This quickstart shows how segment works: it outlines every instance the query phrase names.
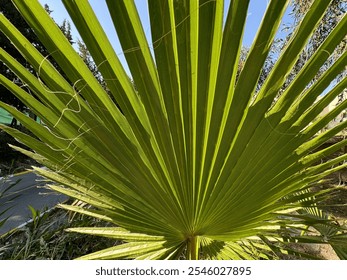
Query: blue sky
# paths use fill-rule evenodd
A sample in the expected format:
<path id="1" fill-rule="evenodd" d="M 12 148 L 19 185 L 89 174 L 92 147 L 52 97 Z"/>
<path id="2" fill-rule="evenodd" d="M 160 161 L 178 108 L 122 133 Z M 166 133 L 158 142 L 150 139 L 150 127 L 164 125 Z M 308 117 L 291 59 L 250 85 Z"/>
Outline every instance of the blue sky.
<path id="1" fill-rule="evenodd" d="M 251 0 L 248 13 L 246 29 L 245 32 L 244 45 L 249 47 L 255 35 L 260 23 L 267 5 L 268 0 Z M 96 0 L 91 0 L 89 1 L 109 37 L 109 38 L 113 45 L 117 48 L 118 43 L 116 37 L 114 36 L 115 32 L 113 27 L 112 22 L 108 14 L 106 5 L 104 1 Z M 53 10 L 52 17 L 60 24 L 64 19 L 68 19 L 72 23 L 61 1 L 57 0 L 39 0 L 41 4 L 48 4 L 51 10 Z M 137 6 L 140 14 L 141 19 L 145 27 L 146 34 L 150 35 L 149 22 L 147 6 L 147 1 L 143 0 L 135 0 Z M 291 21 L 288 11 L 284 18 L 284 22 L 287 23 Z M 73 29 L 74 40 L 78 37 L 76 29 Z M 226 8 L 229 6 L 230 0 L 226 0 L 225 3 Z"/>
<path id="2" fill-rule="evenodd" d="M 246 27 L 243 42 L 244 46 L 250 46 L 253 40 L 265 11 L 269 0 L 251 0 L 249 8 Z M 95 0 L 89 0 L 100 22 L 104 28 L 106 33 L 116 52 L 120 56 L 121 61 L 125 63 L 122 53 L 122 50 L 118 41 L 117 36 L 110 17 L 107 11 L 107 7 L 105 1 Z M 62 23 L 64 19 L 69 20 L 72 26 L 73 38 L 76 42 L 79 37 L 77 30 L 73 26 L 72 21 L 69 16 L 60 0 L 39 0 L 41 4 L 48 4 L 51 10 L 53 10 L 51 15 L 58 24 Z M 148 14 L 147 1 L 143 0 L 135 0 L 147 37 L 150 38 L 150 31 Z M 289 23 L 291 20 L 288 10 L 283 20 L 283 23 Z M 231 0 L 225 0 L 225 16 Z M 283 32 L 280 36 L 286 36 Z"/>

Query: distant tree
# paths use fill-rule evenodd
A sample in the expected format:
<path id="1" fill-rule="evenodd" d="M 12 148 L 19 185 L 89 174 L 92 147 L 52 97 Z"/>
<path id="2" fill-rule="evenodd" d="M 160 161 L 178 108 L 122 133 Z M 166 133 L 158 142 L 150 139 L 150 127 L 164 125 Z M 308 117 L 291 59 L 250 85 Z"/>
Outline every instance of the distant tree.
<path id="1" fill-rule="evenodd" d="M 71 25 L 69 21 L 65 19 L 64 19 L 61 25 L 59 26 L 61 30 L 65 35 L 67 39 L 68 39 L 71 44 L 75 44 L 74 43 L 72 36 L 71 29 Z M 46 11 L 47 9 L 45 5 Z M 48 5 L 47 6 L 48 8 Z"/>
<path id="2" fill-rule="evenodd" d="M 105 89 L 106 85 L 106 84 L 101 74 L 98 69 L 98 68 L 93 59 L 88 49 L 83 41 L 79 40 L 77 40 L 77 42 L 78 52 L 80 56 L 99 82 L 101 84 L 104 86 Z"/>
<path id="3" fill-rule="evenodd" d="M 333 0 L 327 10 L 320 23 L 309 40 L 308 43 L 301 53 L 296 63 L 279 93 L 278 96 L 286 89 L 305 64 L 315 52 L 346 13 L 347 9 L 347 2 L 344 0 Z M 291 4 L 291 11 L 292 21 L 285 24 L 282 30 L 287 32 L 287 36 L 276 38 L 268 57 L 265 62 L 258 84 L 259 89 L 269 74 L 276 61 L 276 59 L 285 48 L 293 34 L 299 26 L 302 20 L 308 11 L 314 0 L 293 0 Z M 317 73 L 315 77 L 307 87 L 311 86 L 347 49 L 347 35 L 331 54 L 329 58 Z M 249 51 L 245 46 L 241 52 L 239 70 L 240 72 L 247 57 Z M 347 98 L 347 88 L 338 97 L 338 101 L 337 105 Z M 336 77 L 335 82 L 338 82 L 347 75 L 347 66 L 345 70 Z M 346 111 L 340 115 L 347 116 L 347 109 Z"/>
<path id="4" fill-rule="evenodd" d="M 286 86 L 296 75 L 311 56 L 319 47 L 328 36 L 333 29 L 341 19 L 347 10 L 347 2 L 344 0 L 333 0 L 326 12 L 321 22 L 311 37 L 306 47 L 300 56 L 293 71 L 288 79 Z M 282 43 L 282 48 L 285 46 L 291 35 L 295 30 L 309 9 L 313 1 L 314 0 L 293 0 L 292 9 L 293 23 L 289 27 L 290 32 L 287 37 Z M 318 73 L 314 80 L 318 79 L 322 73 L 327 70 L 330 66 L 340 55 L 346 51 L 347 47 L 347 38 L 346 36 L 331 55 L 330 58 L 324 65 Z M 341 79 L 346 74 L 346 70 L 337 77 L 337 80 Z"/>
<path id="5" fill-rule="evenodd" d="M 258 81 L 256 91 L 254 97 L 258 94 L 257 93 L 265 81 L 271 70 L 274 65 L 275 61 L 274 54 L 274 50 L 272 50 L 265 61 Z M 237 82 L 241 72 L 242 71 L 247 59 L 248 53 L 249 55 L 250 48 L 246 46 L 243 46 L 240 52 L 240 54 L 237 72 L 236 80 L 236 84 Z"/>
<path id="6" fill-rule="evenodd" d="M 103 87 L 110 97 L 120 110 L 121 110 L 116 100 L 107 87 L 107 83 L 102 76 L 102 75 L 98 69 L 98 65 L 96 65 L 93 59 L 93 58 L 84 42 L 81 40 L 77 40 L 78 53 L 90 70 L 94 75 L 94 76 Z M 130 76 L 129 79 L 136 91 L 136 86 L 132 78 Z"/>
<path id="7" fill-rule="evenodd" d="M 346 13 L 347 9 L 347 2 L 344 0 L 333 0 L 326 12 L 320 24 L 311 37 L 309 43 L 300 57 L 296 65 L 295 70 L 292 74 L 292 77 L 296 75 L 311 56 L 315 52 Z M 294 18 L 293 29 L 299 24 L 303 17 L 309 9 L 313 1 L 314 0 L 293 0 L 293 16 Z M 312 82 L 316 80 L 347 50 L 347 35 L 335 49 L 333 53 L 331 53 L 330 57 L 320 70 L 315 78 Z M 333 105 L 336 106 L 347 98 L 347 91 L 346 89 L 338 95 L 337 100 Z M 340 122 L 346 118 L 347 114 L 347 110 L 344 110 L 335 120 L 335 122 Z M 335 82 L 338 82 L 347 75 L 347 66 L 345 70 L 336 77 Z"/>

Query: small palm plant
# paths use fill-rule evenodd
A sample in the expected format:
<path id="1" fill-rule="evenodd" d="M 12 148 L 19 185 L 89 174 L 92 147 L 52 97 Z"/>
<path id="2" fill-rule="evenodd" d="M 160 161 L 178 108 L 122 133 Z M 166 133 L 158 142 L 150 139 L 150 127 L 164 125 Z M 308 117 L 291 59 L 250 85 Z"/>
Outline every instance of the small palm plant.
<path id="1" fill-rule="evenodd" d="M 224 4 L 222 0 L 148 1 L 153 43 L 148 43 L 133 0 L 121 1 L 106 1 L 134 82 L 130 80 L 87 0 L 62 0 L 108 87 L 105 91 L 40 4 L 32 0 L 12 0 L 67 76 L 67 80 L 0 14 L 0 28 L 37 72 L 36 76 L 31 74 L 4 50 L 0 49 L 0 58 L 21 80 L 30 93 L 1 76 L 0 81 L 44 121 L 42 126 L 5 103 L 0 104 L 36 135 L 37 139 L 2 125 L 4 130 L 31 148 L 33 152 L 16 148 L 49 168 L 35 168 L 36 172 L 53 181 L 51 188 L 87 203 L 90 207 L 62 205 L 67 209 L 102 219 L 115 225 L 107 228 L 74 228 L 69 230 L 123 240 L 122 244 L 82 257 L 90 259 L 171 259 L 184 257 L 188 259 L 238 259 L 275 258 L 285 254 L 299 254 L 289 244 L 302 241 L 306 242 L 331 243 L 343 258 L 346 251 L 342 245 L 346 238 L 343 229 L 324 216 L 311 211 L 326 194 L 312 187 L 313 183 L 344 167 L 345 154 L 320 164 L 320 160 L 347 145 L 345 140 L 322 150 L 316 149 L 347 127 L 346 121 L 323 133 L 317 133 L 347 106 L 347 100 L 323 117 L 317 116 L 347 85 L 345 77 L 316 103 L 317 98 L 346 66 L 347 56 L 345 52 L 313 85 L 308 86 L 330 54 L 346 35 L 347 16 L 343 18 L 286 89 L 281 92 L 282 87 L 302 49 L 322 17 L 330 1 L 315 1 L 281 55 L 261 88 L 257 91 L 257 82 L 284 13 L 290 1 L 270 1 L 256 37 L 241 72 L 237 72 L 249 0 L 231 0 L 227 18 L 223 23 Z M 302 231 L 318 225 L 334 229 L 334 235 L 301 236 Z"/>

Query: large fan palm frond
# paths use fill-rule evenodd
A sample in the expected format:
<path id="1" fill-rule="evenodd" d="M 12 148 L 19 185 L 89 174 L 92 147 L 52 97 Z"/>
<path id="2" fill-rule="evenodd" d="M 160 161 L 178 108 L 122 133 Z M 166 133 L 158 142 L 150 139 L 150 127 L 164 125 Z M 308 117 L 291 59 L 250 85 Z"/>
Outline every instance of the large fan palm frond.
<path id="1" fill-rule="evenodd" d="M 35 138 L 5 126 L 0 127 L 33 150 L 18 149 L 50 169 L 35 168 L 36 172 L 54 182 L 51 188 L 87 203 L 93 207 L 62 206 L 67 209 L 89 215 L 113 223 L 115 227 L 70 229 L 79 232 L 119 239 L 124 243 L 84 257 L 103 259 L 117 258 L 160 259 L 180 258 L 185 251 L 187 258 L 231 259 L 273 258 L 293 251 L 287 243 L 299 241 L 300 233 L 307 225 L 323 224 L 328 227 L 335 227 L 331 221 L 300 210 L 313 208 L 322 193 L 311 192 L 311 184 L 344 167 L 345 154 L 321 164 L 316 163 L 346 145 L 345 140 L 323 150 L 316 149 L 347 127 L 346 121 L 326 131 L 318 133 L 346 107 L 346 100 L 325 116 L 319 117 L 320 112 L 347 86 L 347 79 L 343 79 L 317 102 L 316 100 L 346 66 L 347 56 L 345 52 L 312 86 L 308 86 L 330 54 L 346 35 L 347 16 L 343 18 L 286 89 L 282 88 L 301 51 L 319 23 L 330 1 L 315 1 L 258 92 L 257 85 L 262 69 L 289 1 L 270 1 L 241 73 L 237 73 L 249 0 L 232 0 L 226 19 L 223 23 L 224 4 L 222 0 L 178 1 L 148 1 L 152 42 L 147 41 L 134 1 L 106 1 L 134 83 L 129 78 L 88 2 L 68 0 L 63 1 L 106 84 L 106 90 L 97 80 L 50 17 L 36 0 L 12 0 L 64 72 L 66 79 L 26 40 L 4 16 L 0 14 L 0 28 L 37 72 L 34 76 L 1 48 L 0 59 L 18 76 L 30 93 L 1 76 L 0 81 L 43 120 L 42 126 L 5 103 L 0 104 L 35 134 Z M 345 239 L 340 227 L 334 233 Z M 316 242 L 328 242 L 316 237 Z"/>

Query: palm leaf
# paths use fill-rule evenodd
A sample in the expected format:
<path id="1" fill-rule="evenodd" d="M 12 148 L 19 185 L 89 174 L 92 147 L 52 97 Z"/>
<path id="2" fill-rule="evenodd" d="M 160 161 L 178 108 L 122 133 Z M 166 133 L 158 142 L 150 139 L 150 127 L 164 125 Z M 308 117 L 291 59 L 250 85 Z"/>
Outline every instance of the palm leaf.
<path id="1" fill-rule="evenodd" d="M 1 101 L 0 105 L 36 134 L 37 139 L 5 126 L 0 127 L 31 148 L 33 152 L 17 148 L 49 168 L 34 170 L 52 181 L 51 188 L 88 203 L 91 207 L 65 205 L 64 208 L 104 220 L 115 225 L 108 228 L 78 228 L 71 231 L 104 236 L 122 240 L 123 244 L 83 257 L 92 259 L 99 258 L 163 259 L 180 258 L 185 251 L 188 258 L 227 259 L 273 258 L 290 250 L 276 246 L 278 240 L 284 242 L 282 229 L 301 228 L 309 223 L 308 219 L 293 220 L 284 215 L 315 204 L 313 192 L 297 195 L 298 191 L 309 190 L 310 184 L 344 167 L 345 155 L 317 165 L 318 161 L 330 155 L 345 145 L 344 141 L 321 151 L 311 152 L 347 127 L 347 121 L 323 133 L 317 133 L 347 106 L 345 101 L 324 117 L 317 118 L 322 110 L 347 86 L 347 79 L 343 79 L 318 102 L 317 98 L 345 67 L 347 56 L 346 52 L 309 88 L 310 82 L 334 49 L 346 35 L 346 15 L 339 23 L 319 49 L 315 52 L 289 86 L 282 92 L 282 87 L 310 36 L 318 25 L 330 1 L 315 1 L 306 15 L 261 88 L 257 93 L 258 80 L 285 11 L 290 1 L 270 1 L 242 71 L 237 78 L 237 71 L 249 1 L 231 0 L 227 18 L 223 23 L 224 1 L 169 1 L 148 1 L 152 36 L 152 43 L 147 41 L 134 1 L 106 1 L 135 85 L 131 82 L 87 0 L 63 1 L 92 56 L 107 86 L 107 91 L 102 87 L 50 17 L 36 0 L 12 0 L 64 72 L 67 80 L 15 28 L 4 16 L 0 14 L 0 28 L 37 72 L 34 76 L 1 48 L 0 58 L 30 90 L 31 94 L 0 75 L 0 83 L 9 89 L 43 120 L 43 126 Z M 336 230 L 336 239 L 344 234 Z"/>

